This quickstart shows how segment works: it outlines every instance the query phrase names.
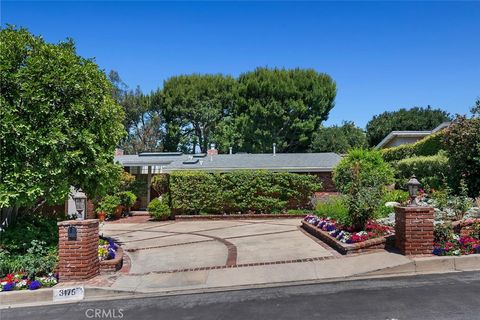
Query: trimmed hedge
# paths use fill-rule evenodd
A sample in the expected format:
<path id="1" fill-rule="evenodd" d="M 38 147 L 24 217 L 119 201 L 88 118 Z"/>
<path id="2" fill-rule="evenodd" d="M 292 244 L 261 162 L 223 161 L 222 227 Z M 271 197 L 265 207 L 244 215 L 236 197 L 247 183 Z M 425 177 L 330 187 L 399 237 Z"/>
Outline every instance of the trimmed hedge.
<path id="1" fill-rule="evenodd" d="M 301 209 L 310 207 L 310 196 L 321 189 L 321 185 L 316 176 L 290 173 L 280 173 L 256 170 L 240 170 L 227 173 L 210 173 L 199 171 L 175 171 L 170 176 L 170 190 L 172 210 L 176 214 L 210 214 L 233 213 L 270 213 L 281 212 L 290 208 Z"/>
<path id="2" fill-rule="evenodd" d="M 445 132 L 444 130 L 432 134 L 413 144 L 406 144 L 395 147 L 383 149 L 381 150 L 382 156 L 384 160 L 390 162 L 397 161 L 415 156 L 430 156 L 435 155 L 441 150 L 445 150 L 446 147 L 445 142 Z"/>
<path id="3" fill-rule="evenodd" d="M 444 151 L 442 151 L 437 154 L 430 156 L 417 156 L 404 159 L 397 162 L 395 166 L 397 170 L 397 176 L 399 184 L 403 187 L 413 173 L 416 175 L 423 185 L 427 185 L 431 188 L 438 189 L 442 188 L 445 184 L 445 180 L 450 171 L 449 159 Z"/>

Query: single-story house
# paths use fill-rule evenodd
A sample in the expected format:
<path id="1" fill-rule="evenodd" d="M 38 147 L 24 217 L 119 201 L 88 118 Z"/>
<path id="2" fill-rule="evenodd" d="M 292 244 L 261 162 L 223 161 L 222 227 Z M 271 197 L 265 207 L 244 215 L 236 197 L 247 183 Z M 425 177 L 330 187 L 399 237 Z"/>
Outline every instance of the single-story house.
<path id="1" fill-rule="evenodd" d="M 147 181 L 146 195 L 140 197 L 140 205 L 143 209 L 155 195 L 155 191 L 150 187 L 152 176 L 161 173 L 168 173 L 179 170 L 203 170 L 209 172 L 228 172 L 234 170 L 269 170 L 277 172 L 287 172 L 317 175 L 322 182 L 324 191 L 336 191 L 332 179 L 332 172 L 335 165 L 340 161 L 341 157 L 335 153 L 282 153 L 260 154 L 239 153 L 219 154 L 213 146 L 207 153 L 195 154 L 184 154 L 180 152 L 144 152 L 134 155 L 124 155 L 116 153 L 115 161 L 121 164 L 127 172 L 135 176 L 137 180 Z"/>
<path id="2" fill-rule="evenodd" d="M 427 136 L 439 131 L 449 126 L 450 122 L 444 122 L 432 130 L 428 131 L 393 131 L 388 134 L 376 147 L 377 149 L 394 147 L 405 144 L 412 144 L 426 137 Z"/>

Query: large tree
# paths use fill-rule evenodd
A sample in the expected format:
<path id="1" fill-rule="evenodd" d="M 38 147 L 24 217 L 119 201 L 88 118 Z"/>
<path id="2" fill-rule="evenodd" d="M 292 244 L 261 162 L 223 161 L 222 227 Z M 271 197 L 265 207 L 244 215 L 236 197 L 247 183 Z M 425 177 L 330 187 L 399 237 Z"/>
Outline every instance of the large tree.
<path id="1" fill-rule="evenodd" d="M 184 137 L 184 143 L 191 144 L 192 151 L 198 146 L 202 152 L 206 152 L 209 143 L 213 142 L 211 137 L 216 133 L 216 128 L 223 118 L 227 116 L 236 101 L 237 82 L 232 77 L 220 75 L 208 75 L 192 74 L 173 77 L 165 81 L 163 89 L 165 116 L 168 120 L 170 138 L 177 137 L 179 143 L 181 142 L 179 136 L 182 133 Z"/>
<path id="2" fill-rule="evenodd" d="M 271 152 L 272 144 L 276 143 L 278 152 L 298 152 L 307 151 L 310 146 L 313 135 L 318 129 L 323 121 L 327 119 L 329 112 L 333 107 L 336 94 L 336 84 L 329 76 L 311 69 L 278 69 L 258 68 L 254 71 L 241 74 L 238 80 L 240 98 L 234 110 L 234 117 L 231 121 L 239 138 L 233 146 L 238 150 L 249 152 Z"/>
<path id="3" fill-rule="evenodd" d="M 398 130 L 403 131 L 407 130 L 414 131 L 432 130 L 433 129 L 443 122 L 452 120 L 449 113 L 440 109 L 434 109 L 429 106 L 425 108 L 421 107 L 416 107 L 409 109 L 402 108 L 397 111 L 388 111 L 373 117 L 367 124 L 366 129 L 368 142 L 371 147 L 375 146 L 392 131 Z"/>
<path id="4" fill-rule="evenodd" d="M 328 127 L 322 127 L 314 134 L 314 138 L 312 142 L 311 151 L 316 152 L 328 152 L 345 153 L 354 148 L 367 148 L 367 139 L 364 131 L 356 126 L 353 122 L 344 122 L 341 126 L 335 125 Z"/>
<path id="5" fill-rule="evenodd" d="M 13 207 L 37 207 L 46 202 L 54 203 L 65 199 L 69 192 L 70 186 L 81 188 L 91 196 L 100 195 L 106 192 L 122 170 L 113 162 L 115 147 L 124 134 L 122 122 L 124 113 L 111 97 L 112 87 L 107 77 L 92 60 L 78 56 L 72 40 L 55 44 L 51 44 L 31 34 L 25 29 L 7 28 L 0 29 L 0 208 Z"/>

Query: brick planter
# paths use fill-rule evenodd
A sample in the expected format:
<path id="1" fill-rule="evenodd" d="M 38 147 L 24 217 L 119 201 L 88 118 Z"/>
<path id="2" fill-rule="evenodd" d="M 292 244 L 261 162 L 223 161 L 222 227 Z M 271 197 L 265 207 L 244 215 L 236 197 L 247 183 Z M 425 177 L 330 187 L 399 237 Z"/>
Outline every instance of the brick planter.
<path id="1" fill-rule="evenodd" d="M 452 223 L 455 232 L 461 236 L 463 237 L 470 236 L 476 231 L 473 227 L 474 224 L 479 223 L 480 223 L 480 218 L 476 218 L 478 219 L 469 219 L 462 221 L 456 221 Z"/>
<path id="2" fill-rule="evenodd" d="M 234 214 L 232 215 L 175 215 L 175 220 L 185 221 L 200 220 L 228 220 L 249 219 L 279 219 L 288 218 L 303 219 L 308 214 Z"/>
<path id="3" fill-rule="evenodd" d="M 433 207 L 395 207 L 395 226 L 396 240 L 395 244 L 402 254 L 407 255 L 418 255 L 431 254 L 433 249 L 434 211 Z"/>
<path id="4" fill-rule="evenodd" d="M 349 244 L 341 242 L 334 238 L 327 232 L 305 221 L 302 221 L 302 228 L 312 235 L 319 239 L 333 248 L 337 251 L 342 254 L 349 254 L 363 252 L 376 249 L 384 249 L 392 243 L 393 235 L 371 239 L 361 242 Z"/>
<path id="5" fill-rule="evenodd" d="M 110 274 L 115 272 L 121 269 L 123 265 L 123 257 L 124 253 L 122 248 L 119 245 L 116 252 L 115 258 L 110 260 L 104 260 L 100 261 L 100 274 Z"/>
<path id="6" fill-rule="evenodd" d="M 59 234 L 59 258 L 58 269 L 60 281 L 70 281 L 87 280 L 96 276 L 99 274 L 100 266 L 98 255 L 99 221 L 95 219 L 91 220 L 69 220 L 58 222 Z M 77 231 L 77 240 L 68 240 L 68 229 L 70 226 L 75 227 Z"/>

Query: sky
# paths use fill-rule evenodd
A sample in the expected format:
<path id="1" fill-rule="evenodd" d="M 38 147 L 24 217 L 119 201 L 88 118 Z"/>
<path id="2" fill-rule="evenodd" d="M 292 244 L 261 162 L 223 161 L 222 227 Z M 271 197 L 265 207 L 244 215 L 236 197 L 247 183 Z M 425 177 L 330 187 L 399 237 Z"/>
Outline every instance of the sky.
<path id="1" fill-rule="evenodd" d="M 79 55 L 88 58 L 94 58 L 102 70 L 116 70 L 131 89 L 139 85 L 145 93 L 163 86 L 163 81 L 174 75 L 194 73 L 221 73 L 235 76 L 260 66 L 287 68 L 310 68 L 329 74 L 337 83 L 337 98 L 326 125 L 339 124 L 344 120 L 353 121 L 362 128 L 376 114 L 397 109 L 431 105 L 455 113 L 466 114 L 480 93 L 480 2 L 217 2 L 104 1 L 100 2 L 55 1 L 51 2 L 1 1 L 1 23 L 25 27 L 50 42 L 56 43 L 69 37 L 74 39 Z"/>

